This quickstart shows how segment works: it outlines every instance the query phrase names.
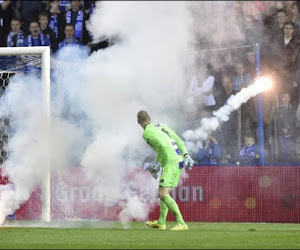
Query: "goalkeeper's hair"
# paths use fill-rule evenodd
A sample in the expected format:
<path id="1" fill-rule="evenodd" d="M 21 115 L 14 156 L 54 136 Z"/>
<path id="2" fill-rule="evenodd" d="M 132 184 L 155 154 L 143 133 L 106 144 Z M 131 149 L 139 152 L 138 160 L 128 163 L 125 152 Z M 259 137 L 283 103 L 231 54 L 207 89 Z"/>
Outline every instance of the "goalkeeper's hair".
<path id="1" fill-rule="evenodd" d="M 142 110 L 140 111 L 139 111 L 137 115 L 138 123 L 140 124 L 150 121 L 150 117 L 148 113 L 146 112 L 148 111 Z"/>

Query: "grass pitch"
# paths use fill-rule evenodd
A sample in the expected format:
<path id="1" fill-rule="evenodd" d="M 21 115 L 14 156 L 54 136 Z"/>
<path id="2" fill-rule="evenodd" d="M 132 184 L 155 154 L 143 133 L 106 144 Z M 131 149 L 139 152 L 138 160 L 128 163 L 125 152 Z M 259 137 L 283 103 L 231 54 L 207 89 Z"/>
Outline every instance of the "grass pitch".
<path id="1" fill-rule="evenodd" d="M 176 223 L 172 222 L 167 224 L 167 230 L 162 230 L 152 229 L 146 226 L 144 222 L 134 222 L 125 230 L 120 223 L 112 222 L 52 222 L 48 224 L 31 224 L 28 222 L 6 222 L 0 229 L 0 248 L 5 249 L 300 249 L 300 224 L 246 223 L 188 223 L 189 227 L 189 231 L 168 231 Z"/>

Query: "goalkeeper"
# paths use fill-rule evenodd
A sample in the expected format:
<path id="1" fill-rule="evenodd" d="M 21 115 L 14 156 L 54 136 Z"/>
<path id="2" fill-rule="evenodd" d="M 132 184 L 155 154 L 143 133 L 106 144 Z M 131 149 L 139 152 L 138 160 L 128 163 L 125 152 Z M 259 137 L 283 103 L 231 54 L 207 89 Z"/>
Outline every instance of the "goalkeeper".
<path id="1" fill-rule="evenodd" d="M 146 110 L 140 110 L 137 115 L 138 124 L 142 126 L 144 130 L 143 135 L 143 139 L 157 152 L 156 161 L 158 162 L 153 162 L 145 167 L 155 177 L 152 170 L 159 169 L 157 166 L 161 165 L 162 169 L 162 173 L 159 179 L 158 195 L 160 199 L 160 216 L 158 220 L 148 221 L 146 223 L 149 227 L 159 229 L 166 229 L 166 220 L 169 209 L 175 217 L 177 222 L 176 226 L 175 226 L 169 230 L 188 230 L 188 226 L 183 219 L 176 201 L 170 196 L 169 192 L 171 188 L 175 188 L 178 184 L 183 167 L 187 166 L 190 170 L 194 163 L 188 154 L 185 146 L 183 142 L 175 132 L 165 125 L 158 123 L 157 124 L 151 123 L 151 119 Z"/>

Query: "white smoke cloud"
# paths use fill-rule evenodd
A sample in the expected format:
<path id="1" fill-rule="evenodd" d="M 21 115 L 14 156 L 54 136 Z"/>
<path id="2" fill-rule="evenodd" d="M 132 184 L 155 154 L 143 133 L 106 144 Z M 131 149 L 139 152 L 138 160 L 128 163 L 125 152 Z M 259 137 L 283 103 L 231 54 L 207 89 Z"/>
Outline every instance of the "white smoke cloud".
<path id="1" fill-rule="evenodd" d="M 188 49 L 190 19 L 184 2 L 149 2 L 97 2 L 95 12 L 90 21 L 89 28 L 96 40 L 102 37 L 119 37 L 115 44 L 107 49 L 98 51 L 87 57 L 86 52 L 78 47 L 62 49 L 54 60 L 58 73 L 51 83 L 52 90 L 61 95 L 60 100 L 56 100 L 56 104 L 63 102 L 62 110 L 53 110 L 51 125 L 51 163 L 56 167 L 63 163 L 65 167 L 77 161 L 83 166 L 91 180 L 101 191 L 101 197 L 104 201 L 113 199 L 119 202 L 125 202 L 120 218 L 127 225 L 131 219 L 145 219 L 150 209 L 148 201 L 132 194 L 132 186 L 142 189 L 147 184 L 144 196 L 150 197 L 157 192 L 158 182 L 149 175 L 145 178 L 135 178 L 132 183 L 126 183 L 124 178 L 132 168 L 142 168 L 143 160 L 148 156 L 154 156 L 141 137 L 143 130 L 137 123 L 136 113 L 142 109 L 148 110 L 154 121 L 167 122 L 174 120 L 173 115 L 180 106 L 184 89 L 182 83 L 184 75 L 182 58 Z M 14 188 L 1 191 L 0 214 L 5 216 L 15 211 L 21 203 L 27 200 L 34 189 L 41 181 L 44 173 L 45 159 L 49 159 L 49 142 L 43 133 L 47 129 L 46 119 L 43 119 L 43 111 L 39 109 L 43 101 L 36 95 L 30 95 L 29 102 L 20 107 L 19 103 L 27 93 L 22 91 L 22 96 L 13 96 L 16 117 L 21 120 L 21 126 L 17 126 L 16 133 L 9 143 L 12 154 L 7 160 L 5 168 L 10 179 L 14 184 Z M 36 82 L 40 84 L 40 80 L 22 78 L 22 82 Z M 61 120 L 58 115 L 60 111 L 65 119 Z M 29 89 L 35 91 L 33 84 Z M 157 203 L 158 198 L 153 200 L 154 204 Z"/>
<path id="2" fill-rule="evenodd" d="M 244 33 L 242 27 L 242 13 L 240 10 L 240 4 L 244 4 L 237 1 L 203 1 L 199 2 L 195 1 L 196 2 L 191 2 L 191 6 L 190 8 L 195 20 L 194 31 L 196 35 L 200 40 L 194 42 L 198 42 L 197 46 L 207 49 L 206 45 L 211 49 L 214 47 L 223 47 L 232 46 L 236 42 L 245 41 L 244 37 Z"/>
<path id="3" fill-rule="evenodd" d="M 187 140 L 187 147 L 190 151 L 195 153 L 197 142 L 206 139 L 207 135 L 207 132 L 215 130 L 223 123 L 229 120 L 229 116 L 233 111 L 238 109 L 242 104 L 247 102 L 250 98 L 269 89 L 272 85 L 271 78 L 260 77 L 255 80 L 255 82 L 246 88 L 242 88 L 237 94 L 230 96 L 225 105 L 220 108 L 216 111 L 214 111 L 211 118 L 203 118 L 200 123 L 201 123 L 199 127 L 194 130 L 188 130 L 183 133 L 183 137 Z"/>
<path id="4" fill-rule="evenodd" d="M 26 201 L 37 186 L 41 184 L 41 180 L 46 172 L 45 163 L 46 159 L 49 159 L 49 146 L 47 135 L 44 130 L 47 126 L 47 120 L 45 114 L 45 109 L 41 103 L 41 82 L 34 77 L 26 76 L 15 77 L 10 86 L 6 94 L 2 97 L 5 104 L 0 106 L 0 116 L 2 117 L 8 114 L 12 117 L 15 132 L 9 141 L 7 147 L 9 154 L 9 160 L 6 161 L 3 170 L 5 175 L 9 176 L 10 181 L 14 184 L 8 186 L 9 188 L 2 186 L 0 192 L 1 196 L 0 205 L 0 213 L 2 217 L 0 223 L 2 223 L 5 216 L 11 214 L 18 208 L 20 204 Z M 27 88 L 29 84 L 31 87 Z"/>
<path id="5" fill-rule="evenodd" d="M 87 78 L 85 84 L 90 86 L 80 93 L 80 98 L 88 115 L 96 126 L 98 135 L 96 140 L 87 149 L 82 159 L 82 164 L 94 176 L 96 172 L 104 180 L 102 188 L 104 193 L 118 200 L 124 199 L 124 191 L 121 184 L 121 180 L 128 168 L 142 164 L 141 160 L 145 158 L 146 144 L 141 138 L 142 128 L 137 124 L 136 115 L 139 110 L 144 109 L 148 110 L 154 121 L 167 121 L 172 119 L 166 112 L 178 109 L 181 103 L 179 98 L 184 91 L 182 83 L 184 76 L 182 57 L 187 52 L 189 37 L 189 18 L 184 2 L 172 2 L 172 8 L 168 2 L 103 2 L 96 5 L 95 14 L 91 17 L 89 29 L 96 40 L 109 36 L 118 36 L 120 42 L 105 50 L 95 53 L 88 58 L 87 65 Z M 146 218 L 150 207 L 145 205 L 145 201 L 137 201 L 137 197 L 125 196 L 128 202 L 120 214 L 120 220 L 125 223 L 130 219 L 139 219 Z M 132 151 L 136 152 L 140 158 L 135 161 L 135 165 L 129 165 L 133 162 L 131 156 L 126 159 L 119 157 Z M 152 187 L 153 192 L 156 193 L 158 183 L 147 180 Z M 140 180 L 135 180 L 134 186 L 146 185 Z"/>
<path id="6" fill-rule="evenodd" d="M 141 167 L 144 159 L 149 156 L 155 156 L 141 137 L 143 130 L 136 122 L 136 115 L 139 110 L 146 109 L 154 121 L 166 123 L 175 129 L 181 117 L 181 106 L 185 99 L 186 63 L 187 53 L 194 49 L 192 41 L 195 31 L 192 27 L 195 16 L 205 14 L 208 18 L 197 29 L 201 37 L 210 37 L 209 42 L 219 45 L 223 41 L 228 43 L 242 38 L 234 15 L 223 17 L 227 5 L 216 5 L 209 2 L 203 2 L 165 1 L 98 1 L 94 12 L 87 27 L 96 41 L 107 39 L 115 42 L 114 46 L 95 52 L 89 57 L 86 50 L 78 47 L 61 49 L 56 59 L 64 63 L 56 63 L 57 77 L 51 81 L 52 88 L 58 90 L 60 97 L 55 103 L 64 103 L 62 113 L 67 119 L 59 119 L 60 109 L 53 111 L 51 125 L 51 144 L 45 133 L 47 126 L 44 111 L 41 107 L 40 80 L 20 76 L 20 80 L 15 80 L 16 85 L 21 85 L 22 92 L 13 88 L 4 96 L 6 101 L 12 105 L 9 111 L 14 117 L 16 132 L 11 138 L 8 145 L 10 154 L 4 168 L 13 184 L 1 187 L 0 212 L 0 223 L 4 220 L 5 216 L 15 211 L 21 203 L 27 200 L 36 186 L 40 184 L 45 172 L 45 159 L 51 158 L 53 167 L 81 164 L 88 175 L 101 191 L 101 197 L 105 202 L 114 199 L 123 203 L 120 219 L 126 227 L 132 219 L 145 219 L 150 209 L 149 200 L 141 198 L 132 192 L 132 186 L 144 190 L 144 197 L 151 197 L 156 191 L 158 184 L 150 175 L 142 178 L 135 178 L 134 182 L 126 183 L 124 176 L 136 168 Z M 222 109 L 210 123 L 204 130 L 186 132 L 187 140 L 203 137 L 208 129 L 215 128 L 221 120 L 225 121 L 229 113 L 237 106 L 234 99 L 232 104 Z M 215 32 L 217 30 L 234 30 L 237 37 L 225 32 Z M 221 25 L 227 22 L 229 26 L 225 29 Z M 192 54 L 192 63 L 197 54 Z M 24 87 L 30 81 L 30 88 Z M 194 142 L 188 140 L 188 146 Z M 130 190 L 125 192 L 124 187 Z M 192 16 L 190 10 L 194 11 Z"/>

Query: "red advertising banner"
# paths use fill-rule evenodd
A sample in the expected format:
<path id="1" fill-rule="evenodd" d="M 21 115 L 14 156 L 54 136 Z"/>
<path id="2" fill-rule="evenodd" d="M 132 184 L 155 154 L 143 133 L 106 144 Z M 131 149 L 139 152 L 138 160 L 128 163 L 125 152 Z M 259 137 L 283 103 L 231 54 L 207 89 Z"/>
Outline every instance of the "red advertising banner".
<path id="1" fill-rule="evenodd" d="M 219 167 L 195 167 L 187 180 L 172 193 L 181 209 L 183 216 L 186 221 L 218 222 L 263 222 L 286 223 L 300 223 L 300 167 L 287 167 L 271 166 L 257 167 L 225 166 Z M 150 215 L 151 220 L 157 218 L 159 211 L 157 207 Z M 168 215 L 168 219 L 172 219 L 173 216 Z"/>
<path id="2" fill-rule="evenodd" d="M 300 223 L 300 166 L 266 166 L 262 167 L 226 166 L 196 166 L 191 171 L 187 171 L 188 178 L 183 177 L 180 185 L 171 191 L 171 196 L 177 201 L 185 221 L 206 222 L 263 222 L 286 223 Z M 76 218 L 87 219 L 117 220 L 121 207 L 121 201 L 103 204 L 98 198 L 101 190 L 87 181 L 80 167 L 70 168 L 62 177 L 64 181 L 63 185 L 58 183 L 53 178 L 51 192 L 51 218 L 56 219 Z M 41 219 L 41 193 L 38 189 L 26 203 L 21 205 L 20 209 L 15 212 L 15 219 L 28 220 Z M 157 219 L 159 215 L 159 205 L 154 205 L 149 214 L 148 219 Z M 134 186 L 134 179 L 142 175 L 149 174 L 142 171 L 137 171 L 129 176 Z M 157 190 L 153 190 L 153 196 L 149 202 L 153 204 L 153 199 L 157 199 Z M 0 185 L 5 185 L 8 180 L 0 177 Z M 173 214 L 169 213 L 167 220 L 174 220 Z"/>

